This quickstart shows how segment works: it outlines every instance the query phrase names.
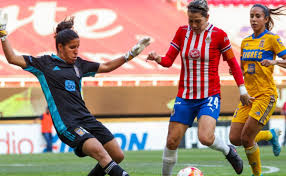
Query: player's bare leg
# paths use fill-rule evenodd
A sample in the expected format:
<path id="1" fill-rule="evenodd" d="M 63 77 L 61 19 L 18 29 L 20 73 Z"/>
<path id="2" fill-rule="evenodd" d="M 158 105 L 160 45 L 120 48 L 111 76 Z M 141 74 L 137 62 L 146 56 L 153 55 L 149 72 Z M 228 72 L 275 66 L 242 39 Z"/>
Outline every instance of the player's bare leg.
<path id="1" fill-rule="evenodd" d="M 177 149 L 179 145 L 182 138 L 186 131 L 189 126 L 176 122 L 170 122 L 169 125 L 167 140 L 166 146 L 163 153 L 163 161 L 162 172 L 162 176 L 171 176 L 173 168 L 177 160 Z"/>
<path id="2" fill-rule="evenodd" d="M 113 161 L 111 157 L 108 153 L 104 148 L 100 142 L 95 138 L 91 138 L 87 140 L 86 140 L 83 145 L 82 150 L 84 153 L 97 160 L 98 161 L 100 166 L 104 169 L 105 173 L 109 174 L 111 176 L 121 176 L 125 174 L 127 176 L 128 176 L 127 172 L 122 169 L 115 161 Z M 94 176 L 97 174 L 95 173 L 89 173 L 89 176 Z"/>
<path id="3" fill-rule="evenodd" d="M 204 115 L 202 116 L 201 116 L 198 122 L 198 136 L 201 143 L 208 146 L 212 149 L 222 152 L 226 157 L 226 158 L 230 163 L 236 172 L 238 174 L 242 173 L 243 169 L 243 162 L 242 160 L 237 153 L 234 147 L 226 145 L 223 140 L 219 136 L 215 135 L 216 120 L 212 117 Z"/>
<path id="4" fill-rule="evenodd" d="M 261 174 L 261 168 L 260 151 L 258 146 L 256 142 L 255 143 L 255 138 L 256 136 L 263 127 L 263 125 L 261 124 L 255 119 L 249 116 L 249 117 L 246 122 L 242 132 L 241 137 L 242 145 L 244 146 L 247 157 L 250 165 L 252 169 L 253 175 L 258 176 L 262 175 Z"/>

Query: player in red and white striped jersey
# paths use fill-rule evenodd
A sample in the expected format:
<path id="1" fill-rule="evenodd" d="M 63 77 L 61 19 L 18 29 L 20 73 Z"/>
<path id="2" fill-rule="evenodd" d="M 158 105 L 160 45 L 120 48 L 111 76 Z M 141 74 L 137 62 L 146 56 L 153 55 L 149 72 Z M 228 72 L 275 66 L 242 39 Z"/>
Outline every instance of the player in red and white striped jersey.
<path id="1" fill-rule="evenodd" d="M 167 141 L 163 156 L 163 163 L 162 176 L 168 176 L 172 174 L 172 169 L 176 162 L 177 158 L 177 149 L 183 136 L 186 131 L 192 124 L 196 117 L 198 121 L 198 137 L 201 143 L 211 148 L 222 152 L 235 170 L 238 175 L 243 171 L 243 164 L 241 159 L 236 152 L 233 146 L 226 145 L 220 136 L 214 134 L 216 123 L 220 110 L 220 81 L 218 71 L 218 67 L 221 54 L 230 67 L 235 80 L 240 90 L 240 98 L 243 104 L 250 104 L 252 99 L 248 94 L 245 88 L 241 70 L 234 56 L 229 39 L 224 31 L 208 23 L 209 16 L 208 11 L 208 6 L 206 0 L 193 0 L 188 6 L 188 13 L 189 25 L 179 27 L 168 51 L 164 57 L 159 56 L 156 52 L 151 52 L 148 56 L 147 60 L 153 60 L 165 67 L 170 67 L 173 63 L 179 53 L 181 57 L 181 71 L 179 84 L 179 88 L 172 115 L 171 114 Z"/>

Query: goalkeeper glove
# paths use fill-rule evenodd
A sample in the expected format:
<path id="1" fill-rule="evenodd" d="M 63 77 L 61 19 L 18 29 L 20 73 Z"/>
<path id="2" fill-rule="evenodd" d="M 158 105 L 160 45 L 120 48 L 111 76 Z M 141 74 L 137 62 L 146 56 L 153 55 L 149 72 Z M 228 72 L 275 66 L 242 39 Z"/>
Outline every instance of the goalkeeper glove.
<path id="1" fill-rule="evenodd" d="M 2 41 L 5 41 L 7 35 L 6 26 L 8 21 L 8 17 L 7 13 L 3 13 L 2 9 L 1 11 L 0 9 L 0 37 Z"/>
<path id="2" fill-rule="evenodd" d="M 125 54 L 124 59 L 125 57 L 126 62 L 132 59 L 140 54 L 144 49 L 146 47 L 150 44 L 150 37 L 145 37 L 141 39 L 140 39 L 138 43 L 134 46 L 133 46 L 131 50 Z"/>

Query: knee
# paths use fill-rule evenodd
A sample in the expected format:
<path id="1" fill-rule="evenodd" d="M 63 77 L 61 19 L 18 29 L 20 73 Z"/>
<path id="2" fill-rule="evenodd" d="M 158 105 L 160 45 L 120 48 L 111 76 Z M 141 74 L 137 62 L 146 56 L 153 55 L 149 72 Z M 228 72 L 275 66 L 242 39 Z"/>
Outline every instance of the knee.
<path id="1" fill-rule="evenodd" d="M 247 135 L 242 135 L 241 140 L 242 145 L 245 147 L 250 147 L 253 142 L 251 138 Z"/>
<path id="2" fill-rule="evenodd" d="M 88 155 L 93 158 L 97 159 L 99 161 L 104 160 L 108 157 L 108 153 L 104 150 L 100 150 L 99 148 L 93 147 L 95 148 L 90 148 L 92 149 L 88 150 Z"/>
<path id="3" fill-rule="evenodd" d="M 117 152 L 116 154 L 117 155 L 112 158 L 115 162 L 119 164 L 120 163 L 123 161 L 125 156 L 124 155 L 123 151 L 119 151 L 121 152 Z"/>
<path id="4" fill-rule="evenodd" d="M 229 139 L 231 143 L 232 144 L 236 146 L 240 146 L 241 144 L 241 139 L 239 135 L 237 138 L 237 136 L 230 134 Z"/>
<path id="5" fill-rule="evenodd" d="M 168 149 L 172 150 L 176 150 L 178 147 L 180 143 L 181 142 L 177 139 L 173 138 L 168 138 L 167 140 L 167 144 L 166 145 Z"/>
<path id="6" fill-rule="evenodd" d="M 214 134 L 207 135 L 203 134 L 198 136 L 199 140 L 201 143 L 202 144 L 207 146 L 211 146 L 213 144 L 215 136 L 214 138 Z"/>

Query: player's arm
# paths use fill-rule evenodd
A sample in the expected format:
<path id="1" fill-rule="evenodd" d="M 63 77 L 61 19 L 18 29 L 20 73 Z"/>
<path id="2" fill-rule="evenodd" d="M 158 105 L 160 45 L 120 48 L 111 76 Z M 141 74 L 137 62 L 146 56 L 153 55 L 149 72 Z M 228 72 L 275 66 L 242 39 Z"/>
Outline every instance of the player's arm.
<path id="1" fill-rule="evenodd" d="M 6 58 L 9 64 L 13 64 L 19 66 L 23 68 L 26 68 L 27 66 L 26 61 L 25 63 L 24 57 L 20 55 L 16 55 L 13 50 L 9 42 L 6 37 L 5 41 L 2 40 L 2 48 Z"/>
<path id="2" fill-rule="evenodd" d="M 235 80 L 240 92 L 240 99 L 242 104 L 244 105 L 248 105 L 252 103 L 252 100 L 254 100 L 254 98 L 249 96 L 245 86 L 244 83 L 243 76 L 241 68 L 238 63 L 235 57 L 229 40 L 226 33 L 224 31 L 221 36 L 222 36 L 220 45 L 221 47 L 221 52 L 224 60 L 227 61 L 228 64 L 230 68 L 232 74 Z"/>
<path id="3" fill-rule="evenodd" d="M 185 35 L 182 29 L 182 27 L 179 27 L 174 37 L 166 54 L 164 57 L 160 56 L 155 52 L 154 51 L 148 54 L 147 60 L 156 61 L 156 62 L 164 67 L 171 67 L 180 51 L 180 43 L 182 43 L 183 39 L 181 38 L 185 38 Z"/>
<path id="4" fill-rule="evenodd" d="M 277 65 L 281 67 L 286 68 L 286 54 L 282 56 L 282 59 L 284 60 L 276 60 L 276 64 L 273 65 Z"/>
<path id="5" fill-rule="evenodd" d="M 146 47 L 150 44 L 150 37 L 145 37 L 140 40 L 139 41 L 136 45 L 132 47 L 132 49 L 125 54 L 125 55 L 113 60 L 109 61 L 110 62 L 101 63 L 98 68 L 97 73 L 101 73 L 110 72 L 116 69 L 125 63 L 131 60 L 135 57 L 139 55 L 144 49 Z"/>
<path id="6" fill-rule="evenodd" d="M 284 68 L 286 68 L 286 48 L 278 35 L 274 35 L 273 37 L 272 35 L 270 42 L 271 40 L 272 51 L 279 57 L 283 59 L 284 60 L 262 60 L 260 64 L 267 67 L 271 65 L 276 65 L 280 66 Z"/>
<path id="7" fill-rule="evenodd" d="M 262 60 L 261 63 L 262 66 L 266 66 L 267 67 L 271 65 L 277 65 L 281 67 L 286 68 L 286 54 L 281 57 L 283 60 Z"/>
<path id="8" fill-rule="evenodd" d="M 159 56 L 156 52 L 153 51 L 148 54 L 147 60 L 156 61 L 156 62 L 164 67 L 171 67 L 179 52 L 179 50 L 175 49 L 172 45 L 170 46 L 168 51 L 164 57 Z"/>
<path id="9" fill-rule="evenodd" d="M 243 76 L 241 68 L 236 60 L 236 59 L 233 54 L 231 54 L 234 56 L 229 58 L 231 59 L 227 59 L 227 62 L 230 68 L 232 74 L 235 80 L 238 87 L 239 87 L 240 95 L 240 99 L 243 105 L 248 105 L 252 103 L 252 100 L 254 100 L 254 98 L 249 96 L 245 86 L 244 83 Z M 234 53 L 233 52 L 231 48 L 225 52 L 230 52 L 228 55 L 231 55 L 230 53 Z M 227 55 L 227 53 L 225 53 L 226 55 Z"/>
<path id="10" fill-rule="evenodd" d="M 16 55 L 14 52 L 7 38 L 6 23 L 7 25 L 8 19 L 8 15 L 0 10 L 0 35 L 2 46 L 3 51 L 8 62 L 8 63 L 13 64 L 19 66 L 23 68 L 26 68 L 27 66 L 25 61 L 23 57 L 24 56 Z"/>

